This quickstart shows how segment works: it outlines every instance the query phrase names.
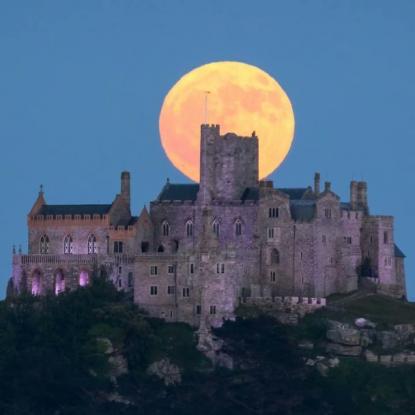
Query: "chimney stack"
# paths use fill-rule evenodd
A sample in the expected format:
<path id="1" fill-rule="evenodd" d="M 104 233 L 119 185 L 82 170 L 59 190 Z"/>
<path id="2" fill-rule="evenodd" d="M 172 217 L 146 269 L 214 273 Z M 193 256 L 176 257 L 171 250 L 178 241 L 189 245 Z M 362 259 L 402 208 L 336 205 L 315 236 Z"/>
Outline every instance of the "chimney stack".
<path id="1" fill-rule="evenodd" d="M 367 183 L 363 181 L 357 183 L 357 203 L 358 207 L 363 209 L 366 213 L 368 213 L 367 192 Z"/>
<path id="2" fill-rule="evenodd" d="M 331 182 L 326 181 L 325 183 L 325 187 L 324 191 L 327 192 L 331 191 Z"/>
<path id="3" fill-rule="evenodd" d="M 350 203 L 352 211 L 357 209 L 358 201 L 358 182 L 354 181 L 351 181 L 350 186 Z"/>
<path id="4" fill-rule="evenodd" d="M 125 171 L 121 173 L 121 195 L 127 202 L 129 206 L 130 204 L 130 173 L 126 171 Z"/>
<path id="5" fill-rule="evenodd" d="M 316 172 L 314 176 L 314 192 L 316 196 L 318 196 L 320 192 L 320 173 L 318 172 Z"/>

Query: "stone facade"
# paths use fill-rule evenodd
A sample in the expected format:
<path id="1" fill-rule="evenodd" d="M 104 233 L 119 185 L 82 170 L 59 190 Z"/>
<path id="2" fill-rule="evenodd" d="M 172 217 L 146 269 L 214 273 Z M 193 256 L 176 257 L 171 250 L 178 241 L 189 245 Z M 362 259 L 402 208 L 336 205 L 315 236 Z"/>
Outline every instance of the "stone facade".
<path id="1" fill-rule="evenodd" d="M 333 191 L 328 181 L 320 191 L 320 175 L 316 173 L 313 187 L 297 188 L 276 188 L 270 180 L 258 181 L 258 139 L 254 133 L 248 138 L 229 133 L 222 136 L 218 125 L 201 125 L 200 184 L 174 184 L 167 182 L 156 200 L 151 202 L 149 212 L 145 207 L 138 217 L 132 216 L 130 209 L 130 174 L 123 171 L 121 178 L 121 192 L 109 205 L 47 205 L 42 190 L 28 216 L 29 243 L 28 254 L 16 253 L 13 258 L 12 292 L 27 290 L 37 295 L 51 290 L 56 293 L 87 284 L 94 269 L 106 271 L 118 288 L 131 292 L 136 303 L 153 315 L 172 321 L 184 321 L 194 325 L 205 324 L 218 325 L 226 318 L 231 318 L 237 305 L 248 298 L 308 297 L 322 298 L 335 293 L 345 293 L 358 289 L 359 281 L 368 280 L 380 291 L 398 297 L 406 296 L 403 255 L 393 242 L 393 218 L 389 216 L 370 216 L 367 201 L 367 186 L 365 182 L 351 182 L 349 202 L 343 203 Z"/>

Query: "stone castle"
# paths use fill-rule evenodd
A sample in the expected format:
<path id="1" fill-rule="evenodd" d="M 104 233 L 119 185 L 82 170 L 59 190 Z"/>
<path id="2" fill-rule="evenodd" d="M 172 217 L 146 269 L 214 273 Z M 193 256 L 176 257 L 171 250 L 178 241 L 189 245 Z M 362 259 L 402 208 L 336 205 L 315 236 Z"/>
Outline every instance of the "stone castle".
<path id="1" fill-rule="evenodd" d="M 110 205 L 47 205 L 42 188 L 28 216 L 28 254 L 14 251 L 12 276 L 8 293 L 27 291 L 35 295 L 74 289 L 88 284 L 94 270 L 104 271 L 119 289 L 130 292 L 137 304 L 152 315 L 171 321 L 184 321 L 197 326 L 203 318 L 212 325 L 220 324 L 223 319 L 231 318 L 238 304 L 249 298 L 270 298 L 291 296 L 318 301 L 331 294 L 355 291 L 364 283 L 370 283 L 380 292 L 400 298 L 406 297 L 404 266 L 404 256 L 394 242 L 393 217 L 369 215 L 366 182 L 350 182 L 350 202 L 342 202 L 332 190 L 329 181 L 320 190 L 320 175 L 316 172 L 313 187 L 295 188 L 277 188 L 268 180 L 258 180 L 258 139 L 254 133 L 249 137 L 241 137 L 231 133 L 220 135 L 219 125 L 201 125 L 200 184 L 174 184 L 167 181 L 156 200 L 151 201 L 149 211 L 145 207 L 138 217 L 132 215 L 130 207 L 130 174 L 124 171 L 121 176 L 121 191 Z"/>

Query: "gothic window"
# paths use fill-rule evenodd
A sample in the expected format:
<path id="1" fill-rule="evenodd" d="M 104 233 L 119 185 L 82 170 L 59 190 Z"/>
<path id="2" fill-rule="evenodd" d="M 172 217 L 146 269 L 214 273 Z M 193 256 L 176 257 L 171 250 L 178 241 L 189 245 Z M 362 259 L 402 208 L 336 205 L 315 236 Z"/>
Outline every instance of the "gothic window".
<path id="1" fill-rule="evenodd" d="M 49 252 L 49 239 L 47 235 L 43 235 L 40 239 L 40 253 L 43 254 L 48 254 Z"/>
<path id="2" fill-rule="evenodd" d="M 271 264 L 279 264 L 280 262 L 280 254 L 278 250 L 274 248 L 271 252 Z"/>
<path id="3" fill-rule="evenodd" d="M 237 219 L 235 222 L 235 235 L 238 236 L 242 235 L 242 223 L 240 219 Z"/>
<path id="4" fill-rule="evenodd" d="M 170 232 L 170 226 L 169 224 L 166 220 L 162 222 L 162 226 L 161 228 L 163 237 L 164 236 L 169 236 Z"/>
<path id="5" fill-rule="evenodd" d="M 213 222 L 212 227 L 213 233 L 217 236 L 219 236 L 220 230 L 220 224 L 218 220 L 216 218 Z"/>
<path id="6" fill-rule="evenodd" d="M 83 270 L 84 271 L 81 271 L 79 278 L 79 285 L 82 287 L 87 286 L 89 283 L 89 276 L 88 272 Z"/>
<path id="7" fill-rule="evenodd" d="M 123 253 L 123 242 L 121 241 L 114 241 L 114 253 L 118 253 L 119 254 Z"/>
<path id="8" fill-rule="evenodd" d="M 193 235 L 193 222 L 190 220 L 189 219 L 186 223 L 186 236 L 188 237 L 192 237 Z"/>
<path id="9" fill-rule="evenodd" d="M 32 284 L 31 291 L 32 295 L 36 296 L 41 294 L 41 275 L 39 271 L 35 271 L 33 274 L 32 279 Z"/>
<path id="10" fill-rule="evenodd" d="M 93 254 L 97 253 L 97 249 L 96 238 L 94 235 L 90 235 L 88 239 L 88 254 Z"/>
<path id="11" fill-rule="evenodd" d="M 268 211 L 269 217 L 270 218 L 277 218 L 279 215 L 279 209 L 275 207 L 271 208 L 269 208 L 269 213 Z"/>
<path id="12" fill-rule="evenodd" d="M 55 294 L 57 295 L 64 291 L 65 289 L 65 279 L 62 270 L 58 270 L 55 275 Z"/>
<path id="13" fill-rule="evenodd" d="M 64 254 L 72 254 L 73 252 L 73 241 L 71 236 L 69 235 L 67 235 L 64 240 Z"/>

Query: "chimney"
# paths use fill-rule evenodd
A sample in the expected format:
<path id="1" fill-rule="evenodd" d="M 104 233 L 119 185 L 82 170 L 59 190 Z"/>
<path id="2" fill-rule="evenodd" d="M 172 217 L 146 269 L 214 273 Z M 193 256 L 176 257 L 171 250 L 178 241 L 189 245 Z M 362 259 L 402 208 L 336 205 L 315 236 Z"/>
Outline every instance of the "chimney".
<path id="1" fill-rule="evenodd" d="M 350 201 L 352 211 L 357 209 L 358 199 L 358 182 L 354 181 L 351 181 L 350 186 Z"/>
<path id="2" fill-rule="evenodd" d="M 357 183 L 357 204 L 359 208 L 363 208 L 366 213 L 368 213 L 367 192 L 367 183 L 363 181 Z"/>
<path id="3" fill-rule="evenodd" d="M 326 181 L 325 184 L 324 191 L 326 192 L 330 192 L 331 190 L 331 182 Z"/>
<path id="4" fill-rule="evenodd" d="M 318 172 L 316 172 L 314 176 L 314 192 L 316 196 L 318 196 L 320 192 L 320 173 Z"/>
<path id="5" fill-rule="evenodd" d="M 129 206 L 130 204 L 130 173 L 126 171 L 125 171 L 121 173 L 121 195 L 127 202 Z"/>

